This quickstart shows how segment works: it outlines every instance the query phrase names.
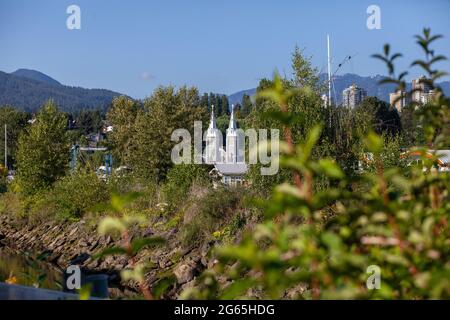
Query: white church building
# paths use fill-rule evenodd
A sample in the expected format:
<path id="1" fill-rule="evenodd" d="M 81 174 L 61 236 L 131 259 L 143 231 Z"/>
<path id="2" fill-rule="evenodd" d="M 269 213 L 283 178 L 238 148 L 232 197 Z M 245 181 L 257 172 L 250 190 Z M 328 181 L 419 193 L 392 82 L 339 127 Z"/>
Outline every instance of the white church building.
<path id="1" fill-rule="evenodd" d="M 206 145 L 204 158 L 206 164 L 213 164 L 214 166 L 210 173 L 211 176 L 220 178 L 222 183 L 229 186 L 235 186 L 244 184 L 244 177 L 248 169 L 248 167 L 245 161 L 245 139 L 238 134 L 236 122 L 234 116 L 234 105 L 232 108 L 228 129 L 226 130 L 225 149 L 223 146 L 223 139 L 222 134 L 217 127 L 214 111 L 214 106 L 212 106 L 210 123 L 206 135 Z"/>

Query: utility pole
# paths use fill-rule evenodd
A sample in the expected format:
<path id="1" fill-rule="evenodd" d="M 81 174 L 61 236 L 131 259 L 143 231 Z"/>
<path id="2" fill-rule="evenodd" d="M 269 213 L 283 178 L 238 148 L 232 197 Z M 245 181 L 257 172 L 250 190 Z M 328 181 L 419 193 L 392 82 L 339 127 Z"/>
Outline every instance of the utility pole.
<path id="1" fill-rule="evenodd" d="M 327 35 L 327 46 L 328 64 L 328 106 L 330 109 L 331 105 L 331 66 L 330 47 L 330 42 L 329 35 Z"/>
<path id="2" fill-rule="evenodd" d="M 5 170 L 8 170 L 7 161 L 7 124 L 5 124 L 4 127 L 4 157 L 5 157 L 4 160 Z"/>
<path id="3" fill-rule="evenodd" d="M 332 78 L 331 71 L 331 62 L 330 47 L 330 43 L 329 34 L 327 34 L 327 43 L 328 69 L 328 97 L 327 101 L 328 103 L 329 121 L 330 129 L 331 127 L 331 114 L 332 116 L 331 107 L 331 76 Z"/>

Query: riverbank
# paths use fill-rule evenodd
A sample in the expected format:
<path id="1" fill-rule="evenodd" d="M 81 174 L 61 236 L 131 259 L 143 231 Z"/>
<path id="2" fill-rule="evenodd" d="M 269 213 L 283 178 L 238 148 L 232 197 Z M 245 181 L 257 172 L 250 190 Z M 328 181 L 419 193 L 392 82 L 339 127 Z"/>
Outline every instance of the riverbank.
<path id="1" fill-rule="evenodd" d="M 89 273 L 105 273 L 109 275 L 110 291 L 110 298 L 129 298 L 137 295 L 137 286 L 131 282 L 125 283 L 120 280 L 119 272 L 128 267 L 128 262 L 124 256 L 109 256 L 103 259 L 92 259 L 93 255 L 108 247 L 120 244 L 111 237 L 99 236 L 96 231 L 96 227 L 91 225 L 84 219 L 74 222 L 48 221 L 37 224 L 28 225 L 25 220 L 7 215 L 0 215 L 0 241 L 5 245 L 34 256 L 40 256 L 43 260 L 64 270 L 70 265 L 76 264 Z M 184 288 L 194 285 L 196 276 L 211 263 L 208 258 L 209 249 L 211 244 L 205 243 L 198 247 L 183 248 L 177 239 L 175 230 L 160 232 L 156 230 L 145 230 L 144 233 L 153 234 L 163 237 L 166 241 L 166 245 L 162 248 L 142 250 L 138 257 L 140 263 L 144 263 L 150 268 L 145 277 L 150 287 L 154 287 L 162 280 L 169 284 L 160 297 L 167 299 L 176 299 Z"/>

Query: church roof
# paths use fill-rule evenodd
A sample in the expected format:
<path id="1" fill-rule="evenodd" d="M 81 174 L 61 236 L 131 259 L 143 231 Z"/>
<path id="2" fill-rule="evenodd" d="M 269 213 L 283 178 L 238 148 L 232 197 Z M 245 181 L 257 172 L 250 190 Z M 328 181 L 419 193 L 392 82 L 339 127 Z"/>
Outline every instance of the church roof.
<path id="1" fill-rule="evenodd" d="M 246 173 L 248 169 L 248 167 L 246 163 L 239 162 L 241 163 L 217 163 L 214 165 L 220 174 L 225 175 L 242 175 Z"/>

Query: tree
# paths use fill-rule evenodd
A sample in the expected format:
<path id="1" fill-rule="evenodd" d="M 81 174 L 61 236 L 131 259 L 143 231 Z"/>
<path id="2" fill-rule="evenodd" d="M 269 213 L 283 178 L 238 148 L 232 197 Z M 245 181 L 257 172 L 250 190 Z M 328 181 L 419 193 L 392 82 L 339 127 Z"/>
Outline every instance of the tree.
<path id="1" fill-rule="evenodd" d="M 230 108 L 228 98 L 226 95 L 221 95 L 221 102 L 222 114 L 230 114 Z"/>
<path id="2" fill-rule="evenodd" d="M 242 99 L 241 114 L 244 119 L 250 112 L 252 108 L 252 102 L 250 96 L 246 94 L 245 93 Z"/>
<path id="3" fill-rule="evenodd" d="M 410 104 L 402 108 L 401 117 L 400 115 L 401 121 L 401 125 L 402 129 L 401 134 L 403 143 L 405 147 L 409 147 L 423 145 L 424 141 L 424 137 L 423 130 L 418 119 L 415 109 L 415 105 Z"/>
<path id="4" fill-rule="evenodd" d="M 168 170 L 172 166 L 171 155 L 171 151 L 176 142 L 171 141 L 172 132 L 176 129 L 185 129 L 189 130 L 192 137 L 194 121 L 201 121 L 207 123 L 208 116 L 205 108 L 200 105 L 200 100 L 197 89 L 193 87 L 181 87 L 177 92 L 173 86 L 167 87 L 160 87 L 156 89 L 152 96 L 145 100 L 144 105 L 144 111 L 139 113 L 136 119 L 135 132 L 135 142 L 131 156 L 131 163 L 133 171 L 139 176 L 159 182 L 163 180 Z"/>
<path id="5" fill-rule="evenodd" d="M 204 93 L 201 98 L 200 103 L 200 105 L 209 111 L 210 109 L 209 101 L 209 97 L 207 93 Z"/>
<path id="6" fill-rule="evenodd" d="M 55 103 L 50 99 L 41 109 L 37 115 L 34 123 L 30 125 L 20 134 L 18 143 L 17 156 L 17 181 L 20 191 L 25 194 L 33 194 L 43 189 L 48 187 L 60 177 L 64 175 L 69 161 L 69 143 L 66 129 L 67 127 L 67 117 L 59 111 Z"/>
<path id="7" fill-rule="evenodd" d="M 4 129 L 5 123 L 7 126 L 7 134 L 8 162 L 8 166 L 14 168 L 15 163 L 15 159 L 17 148 L 18 138 L 20 133 L 26 125 L 29 118 L 29 116 L 26 112 L 20 111 L 10 106 L 5 106 L 0 108 L 0 141 L 1 145 L 0 152 L 0 158 L 3 162 L 4 158 Z"/>
<path id="8" fill-rule="evenodd" d="M 213 105 L 215 106 L 214 113 L 215 111 L 215 116 L 218 116 L 218 104 L 216 100 L 216 95 L 213 93 L 209 93 L 209 111 L 211 111 L 212 104 Z"/>
<path id="9" fill-rule="evenodd" d="M 81 110 L 74 115 L 74 125 L 82 134 L 97 133 L 101 129 L 102 123 L 102 115 L 100 110 Z M 113 103 L 117 98 L 113 99 Z"/>
<path id="10" fill-rule="evenodd" d="M 388 134 L 393 135 L 400 133 L 401 129 L 401 122 L 397 110 L 392 107 L 386 102 L 382 101 L 375 97 L 368 97 L 364 99 L 360 105 L 356 107 L 357 110 L 364 113 L 368 118 L 372 120 L 372 127 L 379 135 L 384 133 Z"/>
<path id="11" fill-rule="evenodd" d="M 107 114 L 107 120 L 113 128 L 113 131 L 110 135 L 110 141 L 112 145 L 113 153 L 115 161 L 125 165 L 129 164 L 132 150 L 132 146 L 135 134 L 135 123 L 140 107 L 137 102 L 124 96 L 113 99 L 112 105 Z"/>
<path id="12" fill-rule="evenodd" d="M 245 127 L 257 129 L 280 129 L 280 138 L 285 138 L 285 128 L 289 125 L 292 140 L 296 143 L 304 140 L 308 132 L 318 123 L 327 123 L 327 114 L 324 109 L 318 89 L 320 86 L 316 68 L 312 67 L 309 58 L 303 56 L 301 51 L 296 47 L 292 57 L 292 62 L 293 78 L 289 79 L 280 79 L 279 83 L 284 89 L 293 92 L 286 101 L 286 107 L 289 111 L 292 117 L 288 118 L 280 114 L 279 107 L 275 102 L 268 98 L 261 96 L 260 93 L 272 88 L 274 84 L 273 80 L 262 79 L 259 84 L 256 95 L 255 106 L 245 120 Z M 259 164 L 251 166 L 247 177 L 252 181 L 252 185 L 255 190 L 263 194 L 267 194 L 277 184 L 291 179 L 291 173 L 287 170 L 281 169 L 278 175 L 270 176 L 264 176 L 260 175 Z M 313 151 L 315 157 L 329 153 L 328 144 L 323 143 L 326 136 L 323 134 L 321 142 Z"/>
<path id="13" fill-rule="evenodd" d="M 308 86 L 314 89 L 319 89 L 319 81 L 318 72 L 317 68 L 313 67 L 311 63 L 311 57 L 306 57 L 303 53 L 296 45 L 291 57 L 293 74 L 292 81 L 293 85 L 297 87 L 303 87 Z"/>

